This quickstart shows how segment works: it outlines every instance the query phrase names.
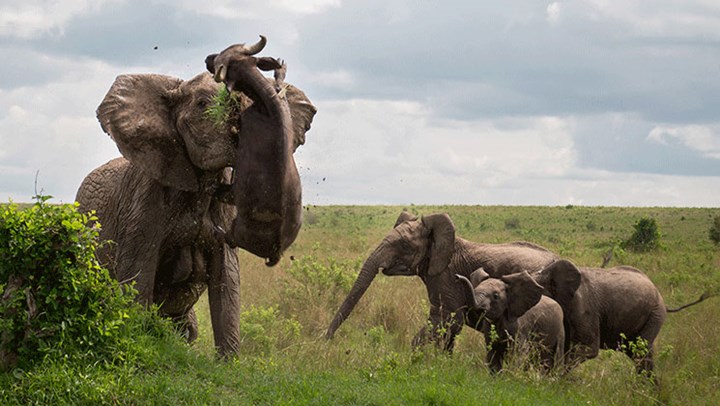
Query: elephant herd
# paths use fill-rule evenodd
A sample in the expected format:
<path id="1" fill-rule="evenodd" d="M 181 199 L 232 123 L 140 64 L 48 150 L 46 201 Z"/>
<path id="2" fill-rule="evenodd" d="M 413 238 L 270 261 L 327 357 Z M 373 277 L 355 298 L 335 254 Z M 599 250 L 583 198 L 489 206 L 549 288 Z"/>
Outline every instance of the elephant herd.
<path id="1" fill-rule="evenodd" d="M 99 238 L 108 241 L 97 252 L 98 258 L 121 283 L 134 282 L 140 304 L 157 304 L 162 315 L 173 319 L 189 341 L 197 338 L 198 328 L 193 306 L 207 289 L 215 345 L 220 356 L 233 356 L 239 349 L 239 264 L 235 249 L 239 247 L 265 259 L 267 266 L 274 266 L 299 233 L 302 215 L 301 184 L 292 153 L 302 144 L 317 110 L 304 93 L 284 80 L 287 66 L 281 59 L 255 56 L 267 45 L 263 36 L 255 45 L 236 44 L 206 58 L 207 71 L 187 80 L 156 74 L 119 75 L 96 111 L 103 130 L 112 138 L 123 156 L 94 169 L 83 181 L 75 197 L 83 211 L 94 211 L 102 226 Z M 428 322 L 413 338 L 413 346 L 434 343 L 451 352 L 457 335 L 465 324 L 484 333 L 488 344 L 487 360 L 492 371 L 501 370 L 504 356 L 514 341 L 540 344 L 540 359 L 545 368 L 574 364 L 596 356 L 600 348 L 628 348 L 621 343 L 642 339 L 647 343 L 649 352 L 626 352 L 638 362 L 638 371 L 653 370 L 652 347 L 668 311 L 658 290 L 642 272 L 629 266 L 604 269 L 578 267 L 544 248 L 530 243 L 480 244 L 457 237 L 451 218 L 443 213 L 416 218 L 403 211 L 391 231 L 365 261 L 352 288 L 329 326 L 325 337 L 331 339 L 378 273 L 420 277 L 427 289 L 430 306 Z M 208 119 L 208 108 L 215 103 L 224 85 L 234 102 L 222 123 Z M 266 78 L 260 71 L 274 72 L 274 78 Z"/>
<path id="2" fill-rule="evenodd" d="M 520 346 L 525 343 L 536 344 L 543 367 L 567 369 L 597 355 L 600 349 L 620 349 L 636 361 L 638 372 L 653 370 L 653 344 L 668 313 L 686 308 L 668 309 L 656 287 L 644 273 L 627 265 L 607 269 L 579 267 L 544 248 L 528 242 L 497 244 L 474 243 L 456 236 L 453 222 L 447 214 L 439 213 L 417 218 L 402 211 L 394 227 L 365 261 L 351 290 L 338 310 L 325 335 L 329 340 L 351 312 L 378 272 L 388 275 L 418 276 L 426 286 L 430 306 L 428 321 L 413 338 L 413 347 L 432 342 L 449 351 L 453 349 L 455 338 L 464 325 L 482 331 L 488 344 L 487 361 L 492 372 L 500 370 L 505 355 L 515 342 Z M 629 345 L 641 342 L 645 350 L 637 351 L 638 346 Z M 704 294 L 694 305 L 708 297 Z"/>

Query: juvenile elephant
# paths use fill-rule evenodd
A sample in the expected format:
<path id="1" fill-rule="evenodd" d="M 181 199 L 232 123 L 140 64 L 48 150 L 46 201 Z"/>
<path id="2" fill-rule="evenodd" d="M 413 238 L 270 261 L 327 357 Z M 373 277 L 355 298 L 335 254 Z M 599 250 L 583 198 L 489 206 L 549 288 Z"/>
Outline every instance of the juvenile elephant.
<path id="1" fill-rule="evenodd" d="M 659 291 L 649 278 L 640 270 L 627 266 L 620 266 L 606 269 L 578 267 L 566 260 L 559 260 L 540 271 L 535 278 L 561 306 L 564 312 L 566 361 L 569 367 L 597 356 L 599 349 L 621 350 L 636 362 L 638 372 L 653 371 L 653 345 L 668 312 L 675 312 L 701 301 L 709 296 L 703 295 L 698 301 L 673 309 L 668 309 Z M 637 343 L 640 338 L 647 344 L 647 352 L 634 350 L 630 343 Z M 580 276 L 579 282 L 576 275 Z"/>
<path id="2" fill-rule="evenodd" d="M 469 312 L 477 312 L 481 322 L 480 327 L 489 348 L 487 354 L 487 361 L 491 371 L 496 372 L 501 370 L 504 357 L 510 347 L 526 348 L 537 352 L 542 366 L 546 371 L 562 363 L 565 339 L 562 309 L 556 301 L 542 294 L 543 288 L 525 271 L 496 278 L 492 278 L 481 268 L 472 273 L 469 278 L 457 274 L 458 281 L 463 287 Z"/>
<path id="3" fill-rule="evenodd" d="M 326 338 L 332 338 L 336 330 L 349 315 L 376 275 L 380 271 L 386 275 L 420 276 L 426 287 L 430 304 L 428 324 L 413 337 L 413 345 L 418 346 L 430 341 L 443 345 L 446 350 L 452 350 L 455 336 L 460 332 L 464 323 L 474 328 L 478 325 L 477 317 L 467 313 L 464 290 L 456 281 L 455 275 L 469 276 L 472 272 L 481 267 L 491 276 L 496 277 L 528 270 L 538 270 L 559 259 L 555 254 L 539 246 L 524 241 L 504 244 L 487 244 L 471 242 L 455 236 L 455 228 L 449 215 L 442 213 L 428 215 L 419 219 L 402 211 L 393 229 L 381 242 L 365 261 L 351 290 L 335 315 L 326 333 Z"/>
<path id="4" fill-rule="evenodd" d="M 249 176 L 237 162 L 238 151 L 252 134 L 247 134 L 247 128 L 262 128 L 255 121 L 283 120 L 282 129 L 265 135 L 276 140 L 282 151 L 258 151 L 256 156 L 243 155 L 245 166 L 253 165 L 279 177 L 296 170 L 293 161 L 266 160 L 266 155 L 287 159 L 287 144 L 292 150 L 302 143 L 316 110 L 303 92 L 288 85 L 285 98 L 276 91 L 264 91 L 272 81 L 257 72 L 260 59 L 254 57 L 265 45 L 264 37 L 259 43 L 241 48 L 233 59 L 245 59 L 242 89 L 256 89 L 238 97 L 244 100 L 242 112 L 219 124 L 210 120 L 206 112 L 222 85 L 215 82 L 209 73 L 202 73 L 187 81 L 163 75 L 149 74 L 121 75 L 115 81 L 97 110 L 97 115 L 103 129 L 116 143 L 123 157 L 115 159 L 92 171 L 83 181 L 76 196 L 82 210 L 95 210 L 102 227 L 100 238 L 112 242 L 103 245 L 97 254 L 115 278 L 124 283 L 134 281 L 140 303 L 159 304 L 161 313 L 184 325 L 190 341 L 197 336 L 197 326 L 192 307 L 207 287 L 215 344 L 221 356 L 237 352 L 239 341 L 239 267 L 236 251 L 216 237 L 215 229 L 222 228 L 232 232 L 238 212 L 248 208 L 226 203 L 235 199 L 224 190 L 231 179 L 226 175 L 228 166 L 236 168 L 233 183 Z M 250 179 L 258 190 L 273 189 L 262 196 L 267 200 L 279 200 L 276 179 Z M 265 235 L 254 234 L 254 229 L 244 229 L 249 243 L 243 247 L 252 252 L 265 252 Z M 265 106 L 270 103 L 284 103 L 283 116 L 269 118 Z M 299 178 L 295 178 L 293 187 L 299 191 Z M 261 242 L 253 247 L 252 241 L 256 238 Z M 274 182 L 267 187 L 262 181 Z M 256 202 L 260 208 L 264 201 Z"/>

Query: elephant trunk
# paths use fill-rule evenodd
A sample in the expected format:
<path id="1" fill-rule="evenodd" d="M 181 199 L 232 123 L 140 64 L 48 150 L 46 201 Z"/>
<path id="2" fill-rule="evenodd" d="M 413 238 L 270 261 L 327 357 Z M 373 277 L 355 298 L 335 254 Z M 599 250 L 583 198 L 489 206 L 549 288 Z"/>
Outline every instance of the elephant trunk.
<path id="1" fill-rule="evenodd" d="M 464 293 L 465 301 L 466 305 L 473 309 L 478 309 L 480 306 L 475 296 L 473 286 L 470 280 L 464 276 L 456 274 L 457 282 L 462 285 L 463 295 Z"/>
<path id="2" fill-rule="evenodd" d="M 287 99 L 273 85 L 256 67 L 237 63 L 227 74 L 226 85 L 235 84 L 235 89 L 243 92 L 253 100 L 253 104 L 242 112 L 238 147 L 234 167 L 236 174 L 232 189 L 237 213 L 231 229 L 225 236 L 225 242 L 234 247 L 240 247 L 267 260 L 265 265 L 272 266 L 278 262 L 282 254 L 294 241 L 300 229 L 302 214 L 301 187 L 299 176 L 293 155 L 293 142 L 292 119 Z"/>
<path id="3" fill-rule="evenodd" d="M 336 331 L 349 315 L 370 285 L 377 274 L 383 267 L 380 259 L 384 245 L 381 245 L 372 253 L 364 263 L 358 276 L 351 290 L 338 310 L 328 328 L 325 337 L 327 339 L 331 339 Z"/>

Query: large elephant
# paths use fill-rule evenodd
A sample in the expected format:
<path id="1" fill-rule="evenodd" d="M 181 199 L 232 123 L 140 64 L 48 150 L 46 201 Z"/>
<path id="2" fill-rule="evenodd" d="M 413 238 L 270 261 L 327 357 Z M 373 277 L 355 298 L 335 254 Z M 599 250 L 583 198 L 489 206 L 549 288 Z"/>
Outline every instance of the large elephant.
<path id="1" fill-rule="evenodd" d="M 221 88 L 210 73 L 202 73 L 187 81 L 163 75 L 149 74 L 122 75 L 117 78 L 97 110 L 97 115 L 103 129 L 116 143 L 123 157 L 115 159 L 91 172 L 81 184 L 76 199 L 84 211 L 95 210 L 102 227 L 99 237 L 112 242 L 103 244 L 97 255 L 102 263 L 108 266 L 113 276 L 121 282 L 135 282 L 139 303 L 159 304 L 161 313 L 184 325 L 190 341 L 197 336 L 197 324 L 192 307 L 207 288 L 215 343 L 221 357 L 236 353 L 239 343 L 239 265 L 235 249 L 216 237 L 218 228 L 232 231 L 240 208 L 232 204 L 234 196 L 227 196 L 228 184 L 248 177 L 236 160 L 248 137 L 262 135 L 247 133 L 248 128 L 263 129 L 253 121 L 283 120 L 282 129 L 264 135 L 284 139 L 275 143 L 282 151 L 256 151 L 258 156 L 242 156 L 257 166 L 264 165 L 266 173 L 280 175 L 278 168 L 296 172 L 293 161 L 266 160 L 267 155 L 288 160 L 286 147 L 289 141 L 292 150 L 302 143 L 316 110 L 303 92 L 289 85 L 282 95 L 256 91 L 241 97 L 245 111 L 225 123 L 219 124 L 208 119 L 207 109 Z M 250 243 L 243 246 L 248 250 L 267 254 L 268 262 L 275 262 L 280 251 L 266 252 L 264 231 L 255 234 L 253 229 L 244 229 Z M 243 77 L 243 89 L 264 89 L 275 81 L 259 74 L 257 65 L 243 64 L 244 69 L 252 72 Z M 264 107 L 270 97 L 280 100 L 285 106 L 283 118 L 269 118 Z M 257 44 L 243 47 L 244 53 L 234 56 L 250 58 L 262 50 L 264 39 Z M 257 179 L 251 177 L 257 189 L 265 189 L 262 181 L 272 181 L 271 188 L 277 188 L 277 181 L 265 177 Z M 266 199 L 278 199 L 278 195 L 266 194 Z M 228 175 L 228 167 L 236 168 L 232 176 Z M 261 241 L 253 247 L 253 237 Z"/>
<path id="2" fill-rule="evenodd" d="M 542 247 L 526 242 L 499 244 L 474 243 L 455 236 L 455 227 L 449 215 L 442 213 L 428 215 L 419 219 L 402 211 L 393 229 L 382 241 L 366 260 L 351 290 L 335 315 L 326 333 L 326 338 L 332 338 L 336 330 L 349 315 L 380 270 L 386 275 L 420 276 L 426 287 L 430 304 L 428 324 L 413 337 L 413 345 L 418 346 L 430 341 L 443 345 L 446 350 L 452 350 L 455 336 L 461 331 L 463 323 L 475 328 L 479 321 L 466 311 L 464 290 L 456 281 L 455 275 L 469 276 L 472 272 L 481 267 L 491 276 L 498 277 L 523 271 L 539 270 L 559 259 L 555 254 Z"/>
<path id="3" fill-rule="evenodd" d="M 560 260 L 539 271 L 535 278 L 545 289 L 563 308 L 566 340 L 565 347 L 567 363 L 569 367 L 597 356 L 600 349 L 621 350 L 636 362 L 638 372 L 653 371 L 653 345 L 668 312 L 675 312 L 700 302 L 710 295 L 704 294 L 695 302 L 673 309 L 668 309 L 658 289 L 644 273 L 634 267 L 620 266 L 606 269 L 583 267 L 578 267 L 566 260 Z"/>
<path id="4" fill-rule="evenodd" d="M 541 366 L 547 371 L 562 364 L 564 352 L 565 337 L 562 308 L 556 301 L 542 294 L 544 289 L 526 271 L 497 278 L 492 278 L 481 268 L 472 273 L 469 278 L 460 275 L 456 276 L 464 289 L 469 312 L 478 312 L 481 319 L 480 329 L 485 337 L 488 348 L 486 359 L 491 371 L 496 372 L 501 370 L 505 354 L 512 346 L 533 351 L 538 355 Z"/>

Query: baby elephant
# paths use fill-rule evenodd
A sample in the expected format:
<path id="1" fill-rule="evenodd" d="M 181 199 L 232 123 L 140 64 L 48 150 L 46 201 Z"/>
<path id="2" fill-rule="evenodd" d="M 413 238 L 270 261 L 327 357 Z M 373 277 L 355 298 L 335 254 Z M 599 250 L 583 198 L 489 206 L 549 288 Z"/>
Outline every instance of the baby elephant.
<path id="1" fill-rule="evenodd" d="M 476 313 L 481 324 L 478 329 L 483 333 L 488 344 L 487 360 L 491 373 L 501 371 L 504 356 L 513 341 L 520 347 L 537 349 L 543 369 L 548 370 L 562 363 L 565 335 L 563 324 L 563 312 L 559 304 L 549 297 L 542 295 L 544 289 L 526 272 L 507 275 L 500 278 L 492 278 L 481 268 L 470 274 L 470 279 L 457 275 L 458 282 L 465 286 L 466 303 L 471 317 Z"/>

